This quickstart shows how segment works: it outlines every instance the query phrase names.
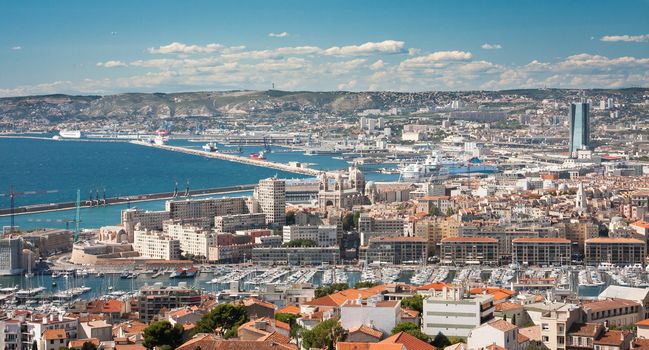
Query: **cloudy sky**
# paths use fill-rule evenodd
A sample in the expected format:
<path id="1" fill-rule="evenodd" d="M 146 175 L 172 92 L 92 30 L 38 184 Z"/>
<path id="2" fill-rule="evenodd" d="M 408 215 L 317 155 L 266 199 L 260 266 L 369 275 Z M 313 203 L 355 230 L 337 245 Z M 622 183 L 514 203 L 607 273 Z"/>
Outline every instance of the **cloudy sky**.
<path id="1" fill-rule="evenodd" d="M 4 1 L 0 3 L 0 96 L 58 93 L 105 94 L 124 92 L 165 92 L 207 90 L 266 89 L 305 90 L 382 90 L 405 91 L 494 89 L 552 87 L 575 88 L 649 86 L 649 0 L 611 1 L 564 1 L 550 0 L 472 1 L 296 0 L 146 1 L 142 0 L 44 1 Z"/>

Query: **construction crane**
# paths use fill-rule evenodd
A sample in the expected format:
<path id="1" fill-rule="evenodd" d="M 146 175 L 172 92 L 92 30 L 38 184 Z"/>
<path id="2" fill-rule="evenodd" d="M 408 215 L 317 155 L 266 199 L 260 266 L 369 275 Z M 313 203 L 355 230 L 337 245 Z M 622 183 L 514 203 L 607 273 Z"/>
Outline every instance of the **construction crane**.
<path id="1" fill-rule="evenodd" d="M 14 191 L 13 186 L 9 186 L 9 193 L 0 193 L 0 197 L 8 197 L 10 200 L 10 210 L 11 224 L 9 233 L 13 233 L 15 226 L 15 200 L 16 196 L 30 195 L 43 194 L 48 194 L 57 193 L 59 190 L 44 190 L 24 191 L 18 192 Z"/>

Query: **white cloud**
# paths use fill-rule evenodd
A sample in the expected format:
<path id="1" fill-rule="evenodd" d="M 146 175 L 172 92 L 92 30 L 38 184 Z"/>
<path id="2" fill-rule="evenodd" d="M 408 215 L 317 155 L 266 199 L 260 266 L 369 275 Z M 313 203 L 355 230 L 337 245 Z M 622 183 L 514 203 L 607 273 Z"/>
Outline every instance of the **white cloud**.
<path id="1" fill-rule="evenodd" d="M 128 65 L 127 64 L 121 61 L 117 60 L 108 60 L 110 61 L 102 62 L 98 62 L 97 61 L 96 66 L 100 67 L 111 68 L 121 67 L 125 67 Z"/>
<path id="2" fill-rule="evenodd" d="M 487 50 L 497 49 L 501 49 L 502 47 L 501 45 L 496 43 L 497 44 L 483 43 L 485 44 L 481 45 L 481 48 Z"/>
<path id="3" fill-rule="evenodd" d="M 409 48 L 408 51 L 408 55 L 413 56 L 418 55 L 421 51 L 420 49 L 416 48 Z"/>
<path id="4" fill-rule="evenodd" d="M 17 51 L 22 50 L 22 47 L 20 46 L 15 46 L 10 48 L 12 49 L 10 50 Z"/>
<path id="5" fill-rule="evenodd" d="M 288 37 L 289 35 L 289 33 L 284 31 L 285 32 L 276 33 L 272 33 L 272 32 L 267 35 L 270 37 L 274 37 L 281 38 Z"/>
<path id="6" fill-rule="evenodd" d="M 368 55 L 377 53 L 390 54 L 404 52 L 405 43 L 402 41 L 386 40 L 381 42 L 369 42 L 359 45 L 352 45 L 339 47 L 335 46 L 324 50 L 324 55 L 341 56 Z"/>
<path id="7" fill-rule="evenodd" d="M 438 68 L 446 65 L 446 62 L 453 61 L 465 61 L 471 59 L 473 55 L 469 52 L 461 51 L 440 51 L 431 53 L 427 55 L 415 57 L 401 61 L 400 68 L 404 69 L 423 68 L 429 67 L 430 68 Z"/>
<path id="8" fill-rule="evenodd" d="M 384 67 L 385 65 L 384 61 L 380 59 L 370 65 L 369 66 L 370 69 L 373 70 L 378 70 Z"/>
<path id="9" fill-rule="evenodd" d="M 615 35 L 609 36 L 609 35 L 601 37 L 600 40 L 606 42 L 645 42 L 649 41 L 649 34 L 645 34 L 641 35 Z"/>
<path id="10" fill-rule="evenodd" d="M 148 49 L 148 52 L 154 54 L 188 54 L 205 53 L 209 53 L 224 49 L 224 45 L 213 43 L 208 44 L 204 46 L 196 45 L 189 45 L 182 43 L 176 42 L 172 42 L 172 43 L 155 48 L 153 47 Z"/>
<path id="11" fill-rule="evenodd" d="M 357 81 L 355 80 L 350 80 L 350 81 L 338 84 L 337 88 L 339 89 L 337 90 L 350 90 L 354 88 L 357 84 Z"/>

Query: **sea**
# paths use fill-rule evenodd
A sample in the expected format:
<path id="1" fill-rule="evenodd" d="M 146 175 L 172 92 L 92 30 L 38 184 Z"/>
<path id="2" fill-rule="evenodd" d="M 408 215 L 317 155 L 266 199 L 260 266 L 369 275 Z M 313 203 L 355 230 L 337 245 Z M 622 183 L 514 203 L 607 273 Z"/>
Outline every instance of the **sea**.
<path id="1" fill-rule="evenodd" d="M 279 170 L 137 145 L 126 142 L 103 142 L 99 140 L 69 141 L 47 139 L 52 135 L 33 135 L 42 136 L 46 139 L 10 138 L 0 138 L 0 195 L 0 208 L 8 208 L 10 204 L 8 195 L 10 187 L 16 192 L 15 205 L 20 206 L 47 203 L 75 201 L 77 188 L 81 193 L 81 200 L 85 200 L 99 192 L 99 196 L 112 197 L 161 192 L 172 192 L 177 184 L 181 192 L 188 183 L 191 189 L 209 188 L 256 183 L 262 179 L 274 176 L 287 179 L 307 178 L 309 176 Z M 165 201 L 151 201 L 81 209 L 81 228 L 92 228 L 119 223 L 120 211 L 130 206 L 150 210 L 163 210 Z M 314 169 L 327 170 L 345 169 L 350 165 L 344 160 L 328 155 L 308 155 L 294 149 L 272 146 L 272 152 L 266 154 L 267 160 L 286 163 L 293 161 L 305 163 Z M 51 228 L 66 228 L 66 220 L 74 219 L 74 210 L 65 210 L 15 216 L 15 225 L 22 229 Z M 368 180 L 381 181 L 398 181 L 398 175 L 370 172 L 365 175 Z M 170 145 L 199 149 L 205 142 L 193 142 L 187 139 L 170 139 Z M 263 146 L 242 146 L 242 156 L 263 151 Z M 0 217 L 0 227 L 10 225 L 10 217 Z M 229 196 L 250 196 L 250 192 L 223 194 Z M 220 150 L 234 147 L 226 145 L 219 145 Z M 19 194 L 32 191 L 38 192 L 34 194 Z M 53 193 L 39 193 L 52 190 L 57 191 Z"/>

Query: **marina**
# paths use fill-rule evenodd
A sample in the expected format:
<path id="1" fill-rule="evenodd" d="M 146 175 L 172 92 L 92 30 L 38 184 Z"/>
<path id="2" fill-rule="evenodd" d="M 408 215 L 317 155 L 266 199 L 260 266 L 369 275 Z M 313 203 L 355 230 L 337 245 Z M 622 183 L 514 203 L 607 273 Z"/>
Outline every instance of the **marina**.
<path id="1" fill-rule="evenodd" d="M 277 288 L 315 288 L 336 283 L 345 283 L 351 288 L 361 281 L 376 284 L 404 283 L 419 286 L 435 283 L 461 284 L 473 289 L 485 285 L 521 291 L 544 292 L 551 289 L 557 293 L 577 295 L 583 299 L 593 298 L 608 285 L 627 285 L 637 287 L 649 285 L 649 272 L 631 267 L 614 268 L 603 271 L 593 267 L 568 266 L 549 268 L 525 268 L 514 265 L 495 268 L 467 267 L 395 265 L 381 266 L 331 266 L 297 267 L 282 266 L 272 267 L 233 265 L 202 265 L 194 267 L 155 271 L 96 271 L 89 269 L 56 270 L 51 273 L 32 277 L 18 276 L 0 276 L 0 301 L 8 304 L 60 302 L 96 298 L 105 295 L 112 297 L 132 295 L 143 286 L 159 282 L 169 285 L 184 283 L 191 287 L 208 292 L 238 291 L 248 293 L 261 293 L 271 285 Z"/>

